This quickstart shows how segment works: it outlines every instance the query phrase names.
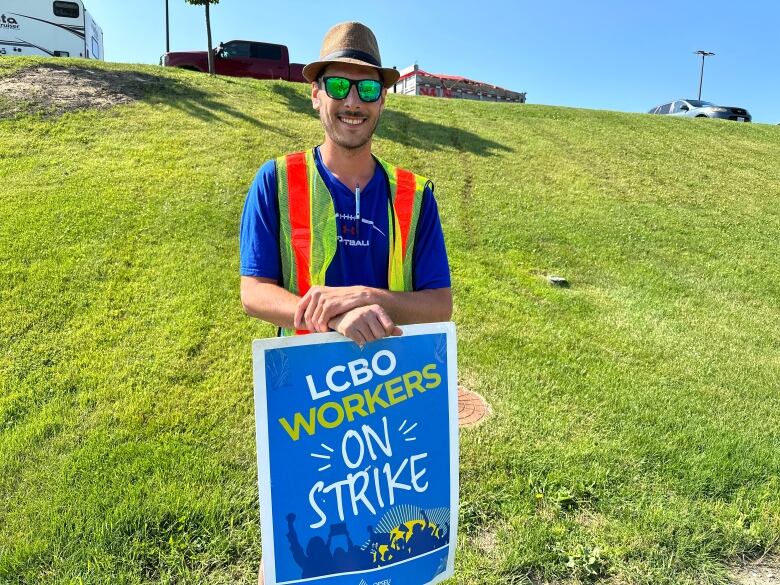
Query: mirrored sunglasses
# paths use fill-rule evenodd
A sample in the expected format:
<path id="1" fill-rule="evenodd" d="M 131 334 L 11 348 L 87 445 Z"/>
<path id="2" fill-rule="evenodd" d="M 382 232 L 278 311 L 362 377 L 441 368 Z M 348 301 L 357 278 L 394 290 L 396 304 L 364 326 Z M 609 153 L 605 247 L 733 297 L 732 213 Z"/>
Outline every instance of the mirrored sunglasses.
<path id="1" fill-rule="evenodd" d="M 381 97 L 382 85 L 380 81 L 372 79 L 354 80 L 342 77 L 335 76 L 323 77 L 322 83 L 327 94 L 331 98 L 337 100 L 342 100 L 347 97 L 353 85 L 356 86 L 359 98 L 364 102 L 372 103 L 376 101 Z"/>

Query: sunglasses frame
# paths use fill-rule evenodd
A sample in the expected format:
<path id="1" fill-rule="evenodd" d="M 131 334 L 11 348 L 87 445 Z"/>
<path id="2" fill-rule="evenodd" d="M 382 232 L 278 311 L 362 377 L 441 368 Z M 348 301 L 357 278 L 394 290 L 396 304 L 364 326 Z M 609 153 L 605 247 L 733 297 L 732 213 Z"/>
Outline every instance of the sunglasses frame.
<path id="1" fill-rule="evenodd" d="M 366 103 L 376 103 L 382 96 L 382 82 L 374 79 L 363 79 L 355 80 L 340 76 L 327 76 L 322 78 L 321 87 L 331 99 L 338 100 L 342 100 L 347 98 L 353 86 L 356 88 L 360 100 Z M 349 82 L 349 88 L 346 94 L 341 98 L 334 97 L 327 88 L 327 81 L 330 79 L 337 79 Z M 361 94 L 359 84 L 367 81 L 379 84 L 380 87 L 377 98 L 373 100 L 366 100 Z"/>

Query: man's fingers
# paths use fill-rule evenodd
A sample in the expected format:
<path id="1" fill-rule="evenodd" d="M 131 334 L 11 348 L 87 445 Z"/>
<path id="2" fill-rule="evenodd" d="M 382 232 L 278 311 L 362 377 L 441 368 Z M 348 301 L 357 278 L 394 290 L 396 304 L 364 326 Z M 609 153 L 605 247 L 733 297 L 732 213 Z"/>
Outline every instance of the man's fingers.
<path id="1" fill-rule="evenodd" d="M 299 302 L 295 316 L 295 324 L 297 328 L 304 328 L 312 331 L 325 332 L 329 330 L 329 322 L 336 317 L 355 308 L 355 301 L 348 296 L 352 287 L 337 287 L 313 286 Z"/>
<path id="2" fill-rule="evenodd" d="M 371 341 L 381 339 L 387 336 L 387 331 L 380 321 L 380 316 L 375 313 L 368 313 L 366 316 L 366 323 L 372 336 Z"/>
<path id="3" fill-rule="evenodd" d="M 329 310 L 332 304 L 328 299 L 321 299 L 314 312 L 312 319 L 313 322 L 318 331 L 323 332 L 328 332 L 328 322 L 336 315 L 334 311 Z"/>
<path id="4" fill-rule="evenodd" d="M 331 319 L 327 324 L 328 330 L 340 331 L 341 324 L 346 316 L 343 314 L 338 316 Z"/>
<path id="5" fill-rule="evenodd" d="M 371 325 L 370 320 L 364 317 L 356 322 L 357 327 L 360 332 L 365 340 L 366 343 L 368 343 L 375 340 L 376 338 L 372 329 Z"/>
<path id="6" fill-rule="evenodd" d="M 303 329 L 305 325 L 304 319 L 304 315 L 311 301 L 310 290 L 299 300 L 294 317 L 294 327 L 297 329 Z"/>
<path id="7" fill-rule="evenodd" d="M 377 316 L 380 323 L 384 330 L 383 337 L 393 335 L 400 335 L 400 331 L 395 325 L 392 320 L 383 308 L 377 306 Z M 397 329 L 399 333 L 395 333 Z"/>
<path id="8" fill-rule="evenodd" d="M 311 319 L 314 326 L 317 331 L 321 331 L 320 324 L 320 318 L 322 311 L 322 302 L 320 302 L 314 308 L 312 312 Z"/>
<path id="9" fill-rule="evenodd" d="M 306 328 L 312 331 L 316 331 L 316 327 L 314 325 L 313 316 L 317 306 L 317 299 L 312 298 L 308 305 L 304 314 L 303 319 L 306 325 Z"/>
<path id="10" fill-rule="evenodd" d="M 370 305 L 353 310 L 331 319 L 332 323 L 337 324 L 337 330 L 357 343 L 362 347 L 364 344 L 391 336 L 402 336 L 402 330 L 394 324 L 387 312 L 380 305 Z"/>
<path id="11" fill-rule="evenodd" d="M 355 323 L 347 329 L 343 334 L 351 339 L 362 348 L 368 341 L 365 337 L 364 333 L 362 332 L 357 323 Z"/>
<path id="12" fill-rule="evenodd" d="M 332 318 L 356 308 L 355 303 L 343 297 L 336 296 L 332 291 L 327 294 L 323 294 L 318 300 L 316 308 L 312 319 L 314 323 L 327 330 L 327 324 Z"/>
<path id="13" fill-rule="evenodd" d="M 316 286 L 311 288 L 307 294 L 311 298 L 303 317 L 307 328 L 311 331 L 317 331 L 314 319 L 314 315 L 322 299 L 322 287 Z"/>

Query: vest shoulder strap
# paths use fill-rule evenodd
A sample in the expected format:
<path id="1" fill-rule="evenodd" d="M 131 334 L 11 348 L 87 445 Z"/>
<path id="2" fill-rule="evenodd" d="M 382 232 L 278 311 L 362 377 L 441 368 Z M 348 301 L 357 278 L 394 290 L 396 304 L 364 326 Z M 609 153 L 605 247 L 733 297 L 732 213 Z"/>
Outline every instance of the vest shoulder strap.
<path id="1" fill-rule="evenodd" d="M 391 245 L 394 249 L 391 255 L 389 279 L 390 290 L 403 291 L 413 291 L 413 259 L 415 240 L 425 186 L 429 181 L 424 177 L 402 168 L 397 167 L 379 158 L 379 162 L 382 166 L 388 179 L 395 220 L 393 228 L 393 241 Z"/>
<path id="2" fill-rule="evenodd" d="M 324 285 L 326 272 L 336 252 L 337 236 L 335 211 L 331 195 L 320 176 L 315 164 L 313 150 L 285 155 L 276 159 L 277 181 L 277 195 L 279 211 L 279 245 L 283 286 L 295 295 L 304 296 L 313 285 Z"/>
<path id="3" fill-rule="evenodd" d="M 311 286 L 309 270 L 311 241 L 310 225 L 311 221 L 310 206 L 309 180 L 305 152 L 297 152 L 276 159 L 277 183 L 277 195 L 279 211 L 279 245 L 281 257 L 283 283 L 286 289 L 295 294 L 304 294 Z"/>

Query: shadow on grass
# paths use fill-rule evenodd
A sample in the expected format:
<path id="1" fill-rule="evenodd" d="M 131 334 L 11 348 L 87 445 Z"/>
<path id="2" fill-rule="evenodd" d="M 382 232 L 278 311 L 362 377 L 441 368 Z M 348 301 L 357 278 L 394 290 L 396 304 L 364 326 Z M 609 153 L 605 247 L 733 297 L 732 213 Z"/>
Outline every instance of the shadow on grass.
<path id="1" fill-rule="evenodd" d="M 406 146 L 432 151 L 453 148 L 461 152 L 467 151 L 478 156 L 485 157 L 501 152 L 510 152 L 514 150 L 500 143 L 485 139 L 471 132 L 450 126 L 419 120 L 399 111 L 385 109 L 379 126 L 376 133 L 378 137 L 396 142 Z M 285 100 L 287 107 L 294 112 L 318 118 L 317 112 L 312 108 L 311 101 L 294 87 L 284 84 L 277 84 L 271 87 L 275 93 Z"/>
<path id="2" fill-rule="evenodd" d="M 155 105 L 167 105 L 199 119 L 209 122 L 222 120 L 226 117 L 280 134 L 284 132 L 216 99 L 209 93 L 184 80 L 171 76 L 160 76 L 129 69 L 117 69 L 87 68 L 54 64 L 46 64 L 20 70 L 9 76 L 0 79 L 0 86 L 4 99 L 0 106 L 0 118 L 23 113 L 38 113 L 46 116 L 59 115 L 73 111 L 91 109 L 103 109 L 118 105 L 140 101 Z"/>

